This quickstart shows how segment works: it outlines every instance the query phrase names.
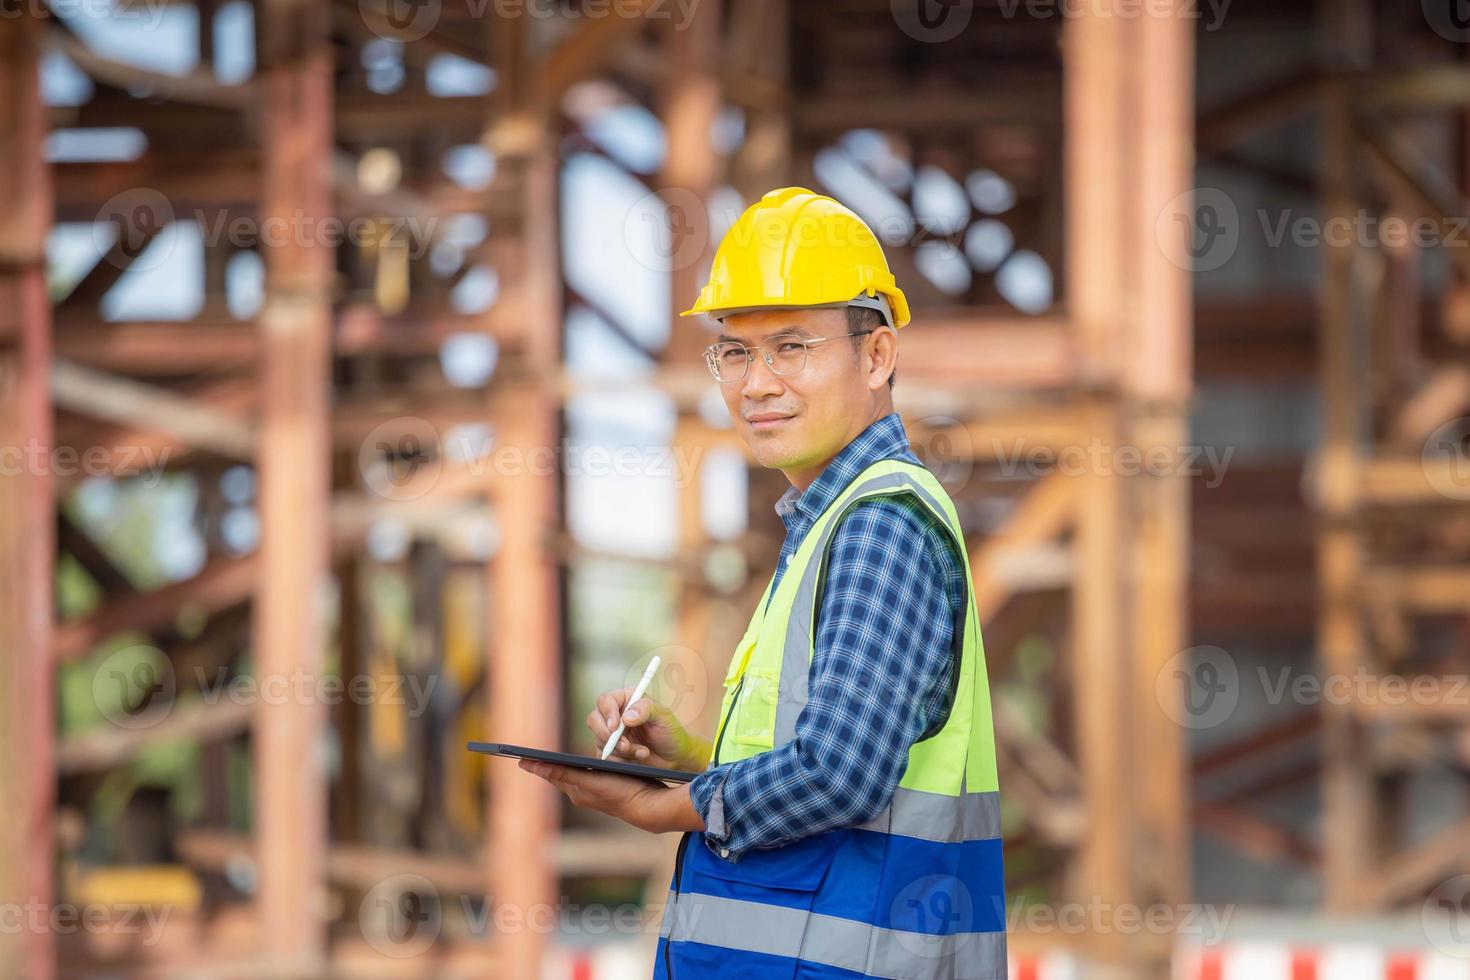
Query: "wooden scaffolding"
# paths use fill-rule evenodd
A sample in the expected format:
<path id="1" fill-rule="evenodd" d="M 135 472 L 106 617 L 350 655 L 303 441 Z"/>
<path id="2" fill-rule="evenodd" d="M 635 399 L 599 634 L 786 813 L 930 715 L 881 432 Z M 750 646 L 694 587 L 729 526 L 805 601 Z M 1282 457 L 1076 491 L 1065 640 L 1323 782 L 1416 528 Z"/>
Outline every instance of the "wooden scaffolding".
<path id="1" fill-rule="evenodd" d="M 44 462 L 0 477 L 0 748 L 7 773 L 0 853 L 0 901 L 66 902 L 78 830 L 58 800 L 167 740 L 197 740 L 212 773 L 229 769 L 231 744 L 248 758 L 254 813 L 244 834 L 223 818 L 179 831 L 172 860 L 233 884 L 148 948 L 33 932 L 0 936 L 0 975 L 55 976 L 57 964 L 354 974 L 535 976 L 550 943 L 545 929 L 509 928 L 493 938 L 437 935 L 401 960 L 358 910 L 372 900 L 411 920 L 422 888 L 524 910 L 556 906 L 564 878 L 597 874 L 645 878 L 654 924 L 671 862 L 671 843 L 609 829 L 562 830 L 557 795 L 508 764 L 485 766 L 484 797 L 445 790 L 479 774 L 453 758 L 465 734 L 545 746 L 566 738 L 567 571 L 593 555 L 570 534 L 556 466 L 490 472 L 455 455 L 442 437 L 458 425 L 490 424 L 495 445 L 528 460 L 562 445 L 566 404 L 588 388 L 564 363 L 566 315 L 588 309 L 653 366 L 644 382 L 676 405 L 675 453 L 742 448 L 704 413 L 703 329 L 683 319 L 654 350 L 564 276 L 562 164 L 569 152 L 609 155 L 589 130 L 594 110 L 625 106 L 657 117 L 665 146 L 656 172 L 628 173 L 662 201 L 671 307 L 682 310 L 705 276 L 722 219 L 716 203 L 796 182 L 824 190 L 833 148 L 874 132 L 911 177 L 890 193 L 918 213 L 913 173 L 933 171 L 958 186 L 983 169 L 1015 194 L 1001 224 L 1055 279 L 1040 308 L 1021 312 L 983 262 L 952 290 L 935 285 L 934 254 L 963 254 L 966 232 L 995 214 L 971 202 L 955 227 L 918 226 L 890 241 L 890 257 L 917 310 L 902 338 L 897 399 L 917 450 L 950 483 L 966 519 L 995 701 L 1012 899 L 1144 908 L 1188 901 L 1195 829 L 1310 863 L 1316 855 L 1236 799 L 1192 807 L 1192 780 L 1321 730 L 1326 889 L 1337 909 L 1381 908 L 1419 894 L 1463 860 L 1463 824 L 1379 863 L 1374 806 L 1392 807 L 1403 765 L 1464 720 L 1433 711 L 1337 708 L 1190 760 L 1177 686 L 1162 682 L 1192 647 L 1191 618 L 1300 615 L 1290 592 L 1239 581 L 1203 597 L 1189 559 L 1202 505 L 1186 466 L 1198 359 L 1217 371 L 1257 371 L 1256 342 L 1279 364 L 1311 370 L 1312 344 L 1270 332 L 1314 308 L 1191 303 L 1196 21 L 1186 16 L 1119 17 L 1101 2 L 1078 16 L 1022 19 L 986 4 L 953 36 L 880 0 L 798 5 L 785 0 L 704 0 L 686 24 L 654 0 L 629 0 L 607 16 L 491 16 L 467 0 L 414 5 L 255 0 L 256 72 L 228 85 L 213 72 L 219 2 L 198 3 L 199 69 L 169 76 L 111 59 L 39 9 L 0 23 L 0 446 L 101 450 L 110 462 L 141 446 L 215 482 L 234 463 L 254 465 L 259 544 L 243 556 L 215 547 L 187 580 L 140 589 L 60 506 L 79 480 Z M 1349 672 L 1374 656 L 1406 664 L 1416 617 L 1463 613 L 1468 582 L 1453 532 L 1412 555 L 1417 533 L 1452 507 L 1453 458 L 1426 467 L 1415 451 L 1468 401 L 1464 357 L 1428 375 L 1402 312 L 1414 258 L 1331 251 L 1318 307 L 1323 429 L 1315 475 L 1321 653 L 1330 670 Z M 164 704 L 156 724 L 56 735 L 55 676 L 122 634 L 146 637 L 175 671 L 236 661 L 249 645 L 257 674 L 288 677 L 398 670 L 364 635 L 374 599 L 365 551 L 371 529 L 389 519 L 423 540 L 489 518 L 497 531 L 487 557 L 466 559 L 429 544 L 409 551 L 415 618 L 431 625 L 413 667 L 457 682 L 433 732 L 405 731 L 358 705 L 302 700 Z M 1463 179 L 1449 193 L 1403 160 L 1391 112 L 1409 104 L 1464 112 L 1462 67 L 1384 74 L 1352 49 L 1373 12 L 1342 7 L 1321 32 L 1343 41 L 1336 62 L 1201 116 L 1200 154 L 1225 159 L 1243 136 L 1305 111 L 1321 110 L 1323 197 L 1334 213 L 1354 211 L 1371 175 L 1374 201 L 1447 219 L 1463 212 Z M 776 556 L 778 475 L 753 469 L 740 582 L 714 573 L 699 476 L 679 489 L 677 613 L 670 638 L 717 689 L 733 636 Z M 206 246 L 204 307 L 192 321 L 106 321 L 98 305 L 177 218 L 293 229 L 284 240 Z M 1129 976 L 1164 975 L 1168 935 L 1031 933 L 1017 918 L 1016 952 L 1066 945 Z M 54 223 L 117 222 L 104 258 L 61 298 L 48 292 L 44 249 Z M 407 758 L 437 760 L 403 846 L 383 846 L 364 816 Z M 122 162 L 46 162 L 48 130 L 136 127 L 148 150 Z M 440 277 L 402 230 L 470 215 L 489 231 Z M 496 363 L 489 383 L 452 388 L 434 363 L 447 340 L 491 340 Z M 49 52 L 67 57 L 96 90 L 81 106 L 46 106 L 38 66 Z M 434 95 L 424 79 L 440 55 L 495 72 L 488 94 Z M 264 298 L 246 318 L 227 308 L 226 266 L 241 251 L 260 256 Z M 52 584 L 59 564 L 82 568 L 101 596 L 85 613 L 58 618 Z M 440 161 L 456 145 L 493 155 L 493 181 L 471 189 L 446 177 Z M 457 312 L 449 294 L 491 268 L 500 292 L 481 312 Z M 1463 252 L 1441 320 L 1455 344 L 1465 343 Z M 484 800 L 477 841 L 445 840 L 446 813 Z M 389 44 L 407 80 L 390 92 L 375 91 L 373 59 Z M 374 231 L 335 248 L 313 232 L 335 218 Z M 1397 374 L 1366 383 L 1363 347 L 1393 351 Z M 441 622 L 449 596 L 479 612 L 477 635 Z M 1368 280 L 1383 294 L 1373 334 L 1353 301 Z M 367 730 L 399 747 L 393 760 L 353 750 Z M 735 116 L 740 139 L 712 138 Z M 339 746 L 334 781 L 322 745 Z M 1036 673 L 1036 643 L 1055 655 Z M 711 704 L 686 722 L 712 726 Z"/>

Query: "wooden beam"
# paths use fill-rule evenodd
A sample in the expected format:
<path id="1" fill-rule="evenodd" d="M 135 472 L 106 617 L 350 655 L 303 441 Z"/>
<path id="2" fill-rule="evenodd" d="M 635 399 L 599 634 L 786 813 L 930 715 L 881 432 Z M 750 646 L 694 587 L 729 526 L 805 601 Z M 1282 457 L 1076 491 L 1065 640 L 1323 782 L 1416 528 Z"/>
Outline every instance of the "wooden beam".
<path id="1" fill-rule="evenodd" d="M 1271 864 L 1286 862 L 1313 867 L 1320 861 L 1320 854 L 1316 846 L 1306 839 L 1275 823 L 1256 815 L 1243 806 L 1233 806 L 1201 801 L 1195 805 L 1193 812 L 1194 823 L 1199 830 L 1223 839 L 1237 850 L 1261 862 Z"/>
<path id="2" fill-rule="evenodd" d="M 996 531 L 970 550 L 970 555 L 977 613 L 982 624 L 994 617 L 1015 589 L 996 569 L 1008 556 L 1051 541 L 1070 527 L 1074 517 L 1079 489 L 1078 480 L 1061 473 L 1051 473 L 1038 481 L 1022 498 L 1018 506 Z"/>
<path id="3" fill-rule="evenodd" d="M 93 579 L 104 592 L 111 595 L 132 595 L 138 592 L 127 576 L 89 535 L 72 521 L 62 509 L 57 512 L 57 542 L 60 553 L 70 555 Z"/>
<path id="4" fill-rule="evenodd" d="M 103 371 L 134 375 L 179 374 L 253 368 L 259 355 L 260 333 L 255 322 L 208 318 L 185 321 L 136 321 L 109 323 L 101 321 L 95 313 L 58 315 L 56 326 L 56 354 L 60 358 Z"/>
<path id="5" fill-rule="evenodd" d="M 127 272 L 132 265 L 158 237 L 163 228 L 149 226 L 132 233 L 130 228 L 121 228 L 117 238 L 109 249 L 63 299 L 61 305 L 70 308 L 95 309 L 107 293 Z"/>
<path id="6" fill-rule="evenodd" d="M 1443 566 L 1396 566 L 1378 563 L 1365 573 L 1363 583 L 1365 594 L 1424 614 L 1449 614 L 1470 613 L 1470 566 L 1461 565 Z"/>
<path id="7" fill-rule="evenodd" d="M 1470 68 L 1462 63 L 1419 64 L 1405 68 L 1374 69 L 1359 74 L 1354 80 L 1354 98 L 1358 103 L 1386 109 L 1405 109 L 1418 113 L 1448 109 L 1463 109 L 1470 105 Z"/>
<path id="8" fill-rule="evenodd" d="M 1034 317 L 990 315 L 983 311 L 923 310 L 900 335 L 898 368 L 904 379 L 921 378 L 928 383 L 951 386 L 972 385 L 990 389 L 1065 388 L 1081 377 L 1080 353 L 1074 324 L 1059 316 Z"/>
<path id="9" fill-rule="evenodd" d="M 1402 444 L 1421 446 L 1438 427 L 1462 414 L 1470 403 L 1470 367 L 1458 364 L 1448 364 L 1437 367 L 1431 375 L 1397 411 L 1392 424 L 1394 438 Z"/>
<path id="10" fill-rule="evenodd" d="M 126 90 L 145 89 L 158 98 L 214 108 L 243 111 L 252 105 L 255 97 L 253 80 L 237 85 L 220 84 L 209 69 L 201 68 L 179 75 L 151 71 L 111 59 L 97 53 L 78 37 L 62 27 L 53 26 L 46 36 L 47 47 L 64 55 L 95 80 L 115 88 Z"/>
<path id="11" fill-rule="evenodd" d="M 166 469 L 179 466 L 195 451 L 193 447 L 166 433 L 103 423 L 67 414 L 60 416 L 56 444 L 77 450 L 79 460 L 86 464 L 90 450 L 100 450 L 101 471 L 118 478 L 141 477 L 156 480 Z M 254 410 L 257 393 L 249 379 L 234 377 L 194 384 L 184 387 L 184 396 L 219 411 L 243 416 Z M 56 472 L 59 490 L 65 492 L 85 477 L 95 472 L 90 465 L 80 465 Z"/>
<path id="12" fill-rule="evenodd" d="M 67 737 L 57 750 L 57 771 L 63 776 L 110 770 L 128 762 L 150 748 L 169 741 L 208 741 L 232 737 L 248 731 L 255 705 L 248 702 L 242 703 L 226 695 L 213 703 L 200 699 L 191 699 L 159 707 L 156 712 L 139 714 L 130 719 L 130 727 L 120 727 L 107 723 L 89 731 Z"/>
<path id="13" fill-rule="evenodd" d="M 253 425 L 235 414 L 215 409 L 198 401 L 143 383 L 63 360 L 56 360 L 51 370 L 51 389 L 56 404 L 66 409 L 126 427 L 166 434 L 189 446 L 232 458 L 249 459 L 254 455 L 257 440 Z"/>
<path id="14" fill-rule="evenodd" d="M 40 87 L 41 17 L 38 6 L 29 6 L 0 17 L 0 221 L 0 446 L 7 447 L 6 472 L 0 475 L 0 773 L 0 856 L 0 904 L 7 908 L 49 907 L 53 900 L 55 682 L 50 652 L 55 553 L 53 483 L 49 467 L 16 460 L 14 452 L 35 446 L 43 461 L 53 441 L 49 391 L 51 312 L 45 280 L 45 242 L 52 222 L 53 192 L 43 151 L 47 122 Z M 0 929 L 0 975 L 48 980 L 57 973 L 53 929 Z"/>
<path id="15" fill-rule="evenodd" d="M 1441 224 L 1445 242 L 1451 242 L 1458 237 L 1455 223 L 1470 207 L 1451 182 L 1441 174 L 1427 169 L 1416 161 L 1411 162 L 1401 147 L 1381 122 L 1361 110 L 1351 117 L 1353 130 L 1357 140 L 1394 192 L 1410 203 L 1416 212 Z M 1462 247 L 1444 247 L 1446 259 L 1458 265 L 1462 275 L 1470 274 L 1470 250 Z"/>
<path id="16" fill-rule="evenodd" d="M 1057 93 L 1047 91 L 1042 87 L 1023 92 L 1010 91 L 1005 98 L 953 88 L 920 93 L 911 91 L 876 94 L 839 92 L 819 94 L 796 99 L 792 105 L 793 125 L 806 138 L 834 136 L 851 129 L 870 128 L 939 132 L 972 131 L 983 126 L 1004 123 L 1040 125 L 1056 117 L 1060 99 Z"/>
<path id="17" fill-rule="evenodd" d="M 213 560 L 192 578 L 167 585 L 146 593 L 110 596 L 89 615 L 55 624 L 52 654 L 56 661 L 65 662 L 84 656 L 97 644 L 112 634 L 127 631 L 151 632 L 173 625 L 183 605 L 192 604 L 209 615 L 249 599 L 259 573 L 257 556 L 252 555 L 240 558 Z"/>
<path id="18" fill-rule="evenodd" d="M 196 209 L 254 207 L 258 196 L 259 176 L 259 153 L 253 148 L 211 146 L 148 152 L 133 161 L 56 163 L 52 168 L 57 192 L 57 220 L 92 222 L 116 196 L 143 186 L 166 196 L 175 218 L 192 217 Z"/>
<path id="19" fill-rule="evenodd" d="M 1362 904 L 1380 907 L 1396 904 L 1407 899 L 1417 900 L 1443 880 L 1463 871 L 1470 858 L 1470 818 L 1462 817 L 1379 866 L 1373 876 L 1363 882 L 1364 894 Z"/>
<path id="20" fill-rule="evenodd" d="M 555 111 L 563 94 L 577 82 L 594 75 L 610 63 L 624 40 L 643 26 L 645 14 L 656 6 L 656 0 L 629 0 L 614 8 L 608 16 L 585 18 L 549 55 L 539 70 L 536 84 L 541 91 L 539 98 L 546 110 Z M 701 9 L 694 21 L 713 17 L 708 10 Z M 684 30 L 693 29 L 693 25 L 685 25 Z"/>
<path id="21" fill-rule="evenodd" d="M 461 895 L 478 896 L 483 894 L 483 878 L 477 867 L 483 856 L 468 860 L 459 854 L 436 854 L 423 851 L 334 843 L 327 853 L 327 874 L 332 882 L 366 890 L 395 875 L 412 874 L 427 878 L 445 897 Z M 555 866 L 560 876 L 640 876 L 663 857 L 668 843 L 655 836 L 627 831 L 582 831 L 570 831 L 549 841 L 544 860 Z M 183 831 L 178 838 L 178 850 L 185 861 L 198 869 L 219 872 L 240 860 L 257 861 L 259 848 L 245 835 L 215 829 L 195 828 Z"/>
<path id="22" fill-rule="evenodd" d="M 1443 488 L 1461 486 L 1465 477 L 1459 473 L 1460 462 L 1452 458 L 1436 459 L 1420 456 L 1384 455 L 1363 462 L 1359 471 L 1360 488 L 1358 492 L 1363 503 L 1381 505 L 1440 504 L 1448 506 L 1458 503 L 1455 497 L 1447 496 Z"/>
<path id="23" fill-rule="evenodd" d="M 1305 113 L 1314 111 L 1319 107 L 1322 93 L 1322 76 L 1315 67 L 1307 67 L 1273 80 L 1242 95 L 1226 104 L 1201 112 L 1196 126 L 1198 152 L 1204 156 L 1211 156 L 1290 121 Z"/>

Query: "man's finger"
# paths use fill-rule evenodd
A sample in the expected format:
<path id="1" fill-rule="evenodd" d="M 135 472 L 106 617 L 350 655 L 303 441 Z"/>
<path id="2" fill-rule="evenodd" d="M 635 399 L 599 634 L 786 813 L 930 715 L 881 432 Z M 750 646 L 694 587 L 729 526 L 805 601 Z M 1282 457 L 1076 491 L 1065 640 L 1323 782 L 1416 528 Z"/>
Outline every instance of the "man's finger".
<path id="1" fill-rule="evenodd" d="M 598 712 L 608 725 L 603 737 L 617 726 L 617 717 L 621 710 L 622 704 L 626 697 L 618 692 L 606 692 L 598 697 L 596 702 Z"/>
<path id="2" fill-rule="evenodd" d="M 622 715 L 627 725 L 640 725 L 649 719 L 652 715 L 654 705 L 651 699 L 647 697 L 642 697 L 627 708 Z"/>
<path id="3" fill-rule="evenodd" d="M 599 742 L 604 742 L 610 733 L 604 726 L 603 716 L 598 710 L 594 710 L 588 713 L 586 720 L 586 724 Z"/>

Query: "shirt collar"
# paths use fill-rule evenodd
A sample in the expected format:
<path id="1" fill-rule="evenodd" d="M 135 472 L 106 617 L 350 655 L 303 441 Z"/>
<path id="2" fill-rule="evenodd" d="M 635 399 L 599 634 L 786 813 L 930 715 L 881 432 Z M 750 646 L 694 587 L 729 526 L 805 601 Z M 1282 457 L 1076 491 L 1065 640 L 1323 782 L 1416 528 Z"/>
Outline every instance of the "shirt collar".
<path id="1" fill-rule="evenodd" d="M 874 462 L 899 456 L 911 450 L 900 416 L 895 412 L 876 420 L 839 452 L 804 491 L 800 491 L 793 485 L 788 487 L 776 504 L 776 513 L 787 523 L 798 514 L 809 521 L 813 520 L 833 502 L 856 476 Z"/>

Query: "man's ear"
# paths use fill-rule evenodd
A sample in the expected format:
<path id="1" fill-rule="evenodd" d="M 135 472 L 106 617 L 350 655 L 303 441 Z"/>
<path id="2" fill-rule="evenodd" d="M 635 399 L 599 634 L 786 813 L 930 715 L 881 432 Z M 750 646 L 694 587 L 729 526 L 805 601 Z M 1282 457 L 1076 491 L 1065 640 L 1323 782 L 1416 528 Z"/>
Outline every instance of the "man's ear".
<path id="1" fill-rule="evenodd" d="M 872 336 L 871 356 L 868 385 L 872 391 L 887 387 L 888 379 L 895 369 L 897 352 L 897 334 L 893 327 L 882 325 L 877 328 Z"/>

